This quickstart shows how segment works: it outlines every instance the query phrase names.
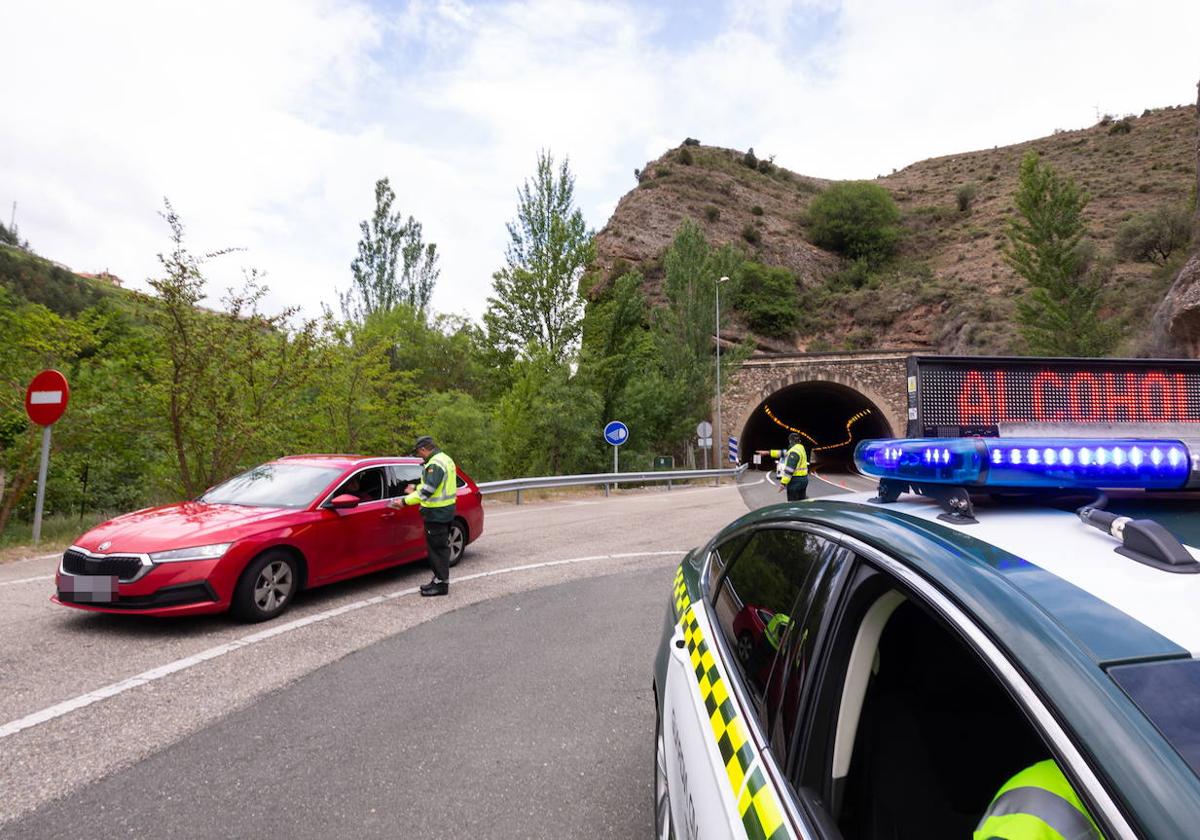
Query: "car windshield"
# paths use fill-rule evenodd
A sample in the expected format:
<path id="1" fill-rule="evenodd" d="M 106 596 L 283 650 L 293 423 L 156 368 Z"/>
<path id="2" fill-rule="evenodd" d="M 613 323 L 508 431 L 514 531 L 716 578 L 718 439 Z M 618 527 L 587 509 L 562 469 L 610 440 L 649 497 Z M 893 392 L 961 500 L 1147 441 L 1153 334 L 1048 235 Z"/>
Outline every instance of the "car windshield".
<path id="1" fill-rule="evenodd" d="M 320 491 L 329 485 L 340 473 L 339 469 L 299 464 L 273 463 L 259 466 L 228 480 L 205 493 L 199 501 L 212 504 L 228 504 L 248 506 L 298 508 L 308 505 Z"/>

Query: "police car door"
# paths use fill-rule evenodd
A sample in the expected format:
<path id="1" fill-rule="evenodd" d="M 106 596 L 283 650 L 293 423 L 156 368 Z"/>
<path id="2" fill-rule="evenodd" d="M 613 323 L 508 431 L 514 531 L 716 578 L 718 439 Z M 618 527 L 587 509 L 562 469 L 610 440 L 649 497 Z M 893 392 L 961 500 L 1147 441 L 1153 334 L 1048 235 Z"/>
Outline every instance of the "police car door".
<path id="1" fill-rule="evenodd" d="M 810 561 L 812 536 L 792 529 L 770 528 L 732 538 L 714 549 L 707 584 L 711 606 L 698 602 L 686 607 L 677 626 L 666 683 L 663 727 L 673 823 L 679 838 L 786 838 L 795 836 L 777 786 L 752 731 L 767 701 L 765 693 L 776 658 L 793 618 L 790 614 L 816 564 Z"/>

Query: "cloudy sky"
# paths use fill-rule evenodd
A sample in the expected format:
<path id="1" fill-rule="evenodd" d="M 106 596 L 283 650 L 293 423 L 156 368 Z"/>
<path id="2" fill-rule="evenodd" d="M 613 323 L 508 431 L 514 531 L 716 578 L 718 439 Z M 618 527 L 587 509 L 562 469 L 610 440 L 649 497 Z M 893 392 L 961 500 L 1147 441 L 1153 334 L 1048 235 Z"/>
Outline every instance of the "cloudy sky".
<path id="1" fill-rule="evenodd" d="M 157 213 L 167 195 L 184 218 L 194 251 L 239 245 L 247 250 L 210 265 L 214 291 L 252 265 L 266 272 L 272 309 L 297 304 L 313 316 L 347 284 L 360 221 L 372 213 L 374 180 L 389 176 L 403 213 L 415 215 L 443 254 L 434 308 L 479 317 L 502 258 L 506 223 L 514 215 L 517 186 L 531 173 L 539 148 L 571 159 L 580 207 L 597 230 L 633 183 L 633 170 L 691 135 L 708 144 L 755 150 L 798 172 L 829 178 L 870 178 L 928 157 L 1015 142 L 1094 123 L 1098 111 L 1119 114 L 1196 101 L 1200 4 L 1194 0 L 846 0 L 663 0 L 657 2 L 398 0 L 254 0 L 62 2 L 55 0 L 6 0 L 0 12 L 0 215 L 7 224 L 15 200 L 18 229 L 36 251 L 80 271 L 110 270 L 138 289 L 154 273 L 168 233 Z"/>

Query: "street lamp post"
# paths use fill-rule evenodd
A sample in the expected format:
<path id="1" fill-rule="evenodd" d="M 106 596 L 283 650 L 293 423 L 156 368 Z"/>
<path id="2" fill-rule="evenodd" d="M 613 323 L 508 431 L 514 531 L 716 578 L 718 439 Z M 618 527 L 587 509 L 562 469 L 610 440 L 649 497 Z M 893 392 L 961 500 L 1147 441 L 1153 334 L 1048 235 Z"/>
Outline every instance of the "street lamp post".
<path id="1" fill-rule="evenodd" d="M 718 462 L 719 452 L 723 450 L 718 444 L 723 438 L 721 417 L 720 358 L 720 307 L 719 303 L 720 285 L 730 279 L 726 276 L 721 276 L 715 284 L 716 319 L 715 324 L 716 354 L 716 380 L 715 429 L 713 439 L 714 468 Z M 719 485 L 719 479 L 715 480 Z"/>

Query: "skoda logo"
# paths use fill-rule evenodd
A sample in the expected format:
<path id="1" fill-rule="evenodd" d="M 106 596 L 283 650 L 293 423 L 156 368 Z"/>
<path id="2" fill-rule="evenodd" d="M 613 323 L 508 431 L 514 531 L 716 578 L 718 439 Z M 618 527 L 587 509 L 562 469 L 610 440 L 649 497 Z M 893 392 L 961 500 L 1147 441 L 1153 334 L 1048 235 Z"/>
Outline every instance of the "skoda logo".
<path id="1" fill-rule="evenodd" d="M 98 547 L 98 551 L 105 551 L 111 547 L 111 541 L 106 541 L 101 543 Z"/>

